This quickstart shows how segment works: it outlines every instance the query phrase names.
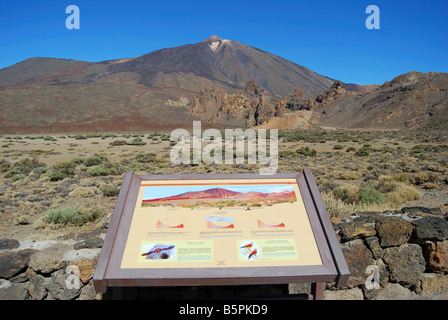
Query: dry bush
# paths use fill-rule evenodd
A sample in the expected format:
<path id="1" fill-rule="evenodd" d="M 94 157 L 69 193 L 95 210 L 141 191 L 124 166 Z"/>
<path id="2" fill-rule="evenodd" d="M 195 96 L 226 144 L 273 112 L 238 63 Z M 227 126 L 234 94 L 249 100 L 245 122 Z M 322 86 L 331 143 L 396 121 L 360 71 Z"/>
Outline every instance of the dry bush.
<path id="1" fill-rule="evenodd" d="M 321 193 L 327 212 L 331 215 L 335 214 L 350 215 L 359 212 L 386 211 L 385 210 L 399 209 L 396 207 L 391 207 L 389 203 L 384 203 L 380 204 L 376 203 L 370 203 L 366 204 L 360 203 L 346 203 L 340 199 L 335 196 L 333 192 L 325 192 Z"/>
<path id="2" fill-rule="evenodd" d="M 332 172 L 332 176 L 334 179 L 347 180 L 357 180 L 362 179 L 363 175 L 359 172 L 350 170 L 336 170 Z"/>
<path id="3" fill-rule="evenodd" d="M 358 187 L 353 185 L 348 184 L 344 184 L 344 185 L 336 187 L 333 192 L 334 195 L 336 199 L 342 200 L 344 203 L 349 204 L 355 203 L 359 202 L 360 199 L 358 193 Z"/>
<path id="4" fill-rule="evenodd" d="M 437 173 L 425 171 L 426 172 L 419 172 L 415 174 L 410 178 L 410 182 L 413 184 L 418 185 L 422 185 L 429 182 L 430 183 L 437 183 L 439 178 Z"/>
<path id="5" fill-rule="evenodd" d="M 392 180 L 390 181 L 380 181 L 376 187 L 378 191 L 384 194 L 386 203 L 389 203 L 394 206 L 400 206 L 406 202 L 421 199 L 422 195 L 415 187 L 406 184 L 402 182 Z"/>

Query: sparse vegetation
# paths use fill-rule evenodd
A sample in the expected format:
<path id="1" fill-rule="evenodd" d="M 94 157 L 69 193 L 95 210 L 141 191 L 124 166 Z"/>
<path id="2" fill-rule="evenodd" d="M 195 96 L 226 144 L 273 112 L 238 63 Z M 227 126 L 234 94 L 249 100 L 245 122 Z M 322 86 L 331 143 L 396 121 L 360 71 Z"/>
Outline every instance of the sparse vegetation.
<path id="1" fill-rule="evenodd" d="M 106 197 L 114 197 L 118 195 L 120 190 L 121 189 L 114 186 L 105 186 L 101 188 L 101 190 L 102 194 Z"/>
<path id="2" fill-rule="evenodd" d="M 74 208 L 63 208 L 61 209 L 52 209 L 45 212 L 44 215 L 47 221 L 54 224 L 67 225 L 69 224 L 77 226 L 81 226 L 88 222 L 91 222 L 103 216 L 103 212 L 100 208 L 96 208 L 85 210 Z"/>
<path id="3" fill-rule="evenodd" d="M 155 133 L 143 135 L 143 140 L 150 143 L 144 146 L 141 134 L 107 135 L 76 135 L 58 136 L 58 142 L 44 136 L 24 136 L 21 140 L 9 135 L 0 139 L 0 157 L 0 208 L 5 215 L 20 214 L 30 220 L 34 217 L 46 216 L 47 211 L 59 209 L 66 206 L 83 208 L 88 203 L 88 207 L 103 206 L 106 197 L 112 211 L 114 203 L 109 198 L 118 196 L 123 172 L 131 170 L 138 174 L 223 173 L 237 173 L 258 172 L 259 164 L 208 165 L 202 164 L 177 166 L 170 164 L 170 135 Z M 352 214 L 362 211 L 379 211 L 399 209 L 411 202 L 415 205 L 424 205 L 413 201 L 422 200 L 423 192 L 437 192 L 448 189 L 448 157 L 447 134 L 422 132 L 373 132 L 334 130 L 299 130 L 290 132 L 279 132 L 279 163 L 278 172 L 297 172 L 308 166 L 313 171 L 328 210 L 332 214 Z M 71 191 L 83 187 L 94 191 L 87 197 L 76 197 Z M 214 205 L 217 209 L 239 206 L 236 202 L 225 201 Z M 55 221 L 70 221 L 61 213 L 48 215 Z M 67 211 L 66 215 L 75 217 L 67 225 L 80 224 L 74 214 Z M 244 206 L 253 208 L 254 203 L 245 203 Z M 92 146 L 91 141 L 100 142 Z M 55 224 L 62 227 L 64 222 Z M 85 211 L 77 208 L 77 212 Z"/>

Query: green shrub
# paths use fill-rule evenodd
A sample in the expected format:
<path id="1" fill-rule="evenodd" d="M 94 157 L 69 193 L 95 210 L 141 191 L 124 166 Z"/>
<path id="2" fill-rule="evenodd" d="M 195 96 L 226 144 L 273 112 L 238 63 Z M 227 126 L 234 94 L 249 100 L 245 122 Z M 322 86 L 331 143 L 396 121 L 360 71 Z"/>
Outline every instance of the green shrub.
<path id="1" fill-rule="evenodd" d="M 17 182 L 16 181 L 24 179 L 26 176 L 23 174 L 15 174 L 15 175 L 11 177 L 11 179 L 13 182 Z"/>
<path id="2" fill-rule="evenodd" d="M 43 174 L 42 173 L 42 177 L 47 177 L 51 180 L 49 181 L 57 181 L 62 180 L 68 177 L 68 175 L 60 171 L 51 170 L 47 172 Z"/>
<path id="3" fill-rule="evenodd" d="M 113 197 L 118 195 L 120 190 L 121 189 L 114 186 L 105 186 L 101 188 L 101 190 L 102 194 L 107 197 Z"/>
<path id="4" fill-rule="evenodd" d="M 345 147 L 343 145 L 337 144 L 333 146 L 333 149 L 338 150 L 342 149 Z"/>
<path id="5" fill-rule="evenodd" d="M 125 144 L 130 145 L 146 145 L 146 142 L 142 142 L 144 141 L 139 137 L 136 137 L 136 138 L 131 141 L 132 142 L 128 142 Z"/>
<path id="6" fill-rule="evenodd" d="M 18 169 L 13 167 L 14 168 L 12 168 L 4 173 L 4 177 L 7 178 L 12 178 L 14 175 L 22 173 Z"/>
<path id="7" fill-rule="evenodd" d="M 0 162 L 0 173 L 4 173 L 8 171 L 11 167 L 11 164 L 10 163 L 3 159 L 1 159 Z"/>
<path id="8" fill-rule="evenodd" d="M 289 133 L 284 137 L 284 141 L 287 142 L 292 142 L 296 141 L 305 140 L 305 136 L 298 132 L 292 132 L 294 133 Z"/>
<path id="9" fill-rule="evenodd" d="M 41 174 L 39 175 L 46 173 L 49 169 L 45 167 L 38 167 L 34 169 L 33 172 L 37 174 Z"/>
<path id="10" fill-rule="evenodd" d="M 124 140 L 116 140 L 112 142 L 110 142 L 111 147 L 112 146 L 121 146 L 126 145 L 126 141 Z"/>
<path id="11" fill-rule="evenodd" d="M 287 150 L 279 152 L 279 156 L 282 158 L 291 157 L 297 156 L 297 153 L 293 151 Z"/>
<path id="12" fill-rule="evenodd" d="M 170 141 L 170 135 L 162 134 L 161 137 L 161 141 Z"/>
<path id="13" fill-rule="evenodd" d="M 46 165 L 35 158 L 31 159 L 29 158 L 18 161 L 14 165 L 14 167 L 18 168 L 22 173 L 27 174 L 33 170 L 35 168 L 39 167 L 43 167 Z"/>
<path id="14" fill-rule="evenodd" d="M 414 146 L 411 150 L 412 152 L 413 153 L 423 153 L 425 151 L 423 146 L 419 145 Z"/>
<path id="15" fill-rule="evenodd" d="M 137 154 L 135 157 L 135 161 L 139 162 L 140 163 L 150 163 L 154 162 L 156 156 L 157 155 L 152 153 L 150 154 Z"/>
<path id="16" fill-rule="evenodd" d="M 316 156 L 317 152 L 315 149 L 311 149 L 307 146 L 305 147 L 301 147 L 301 148 L 296 150 L 296 151 L 298 154 L 302 154 L 306 156 L 312 156 L 312 157 Z"/>
<path id="17" fill-rule="evenodd" d="M 393 176 L 392 177 L 391 179 L 398 182 L 402 182 L 406 183 L 408 180 L 408 176 L 405 174 L 397 174 Z"/>
<path id="18" fill-rule="evenodd" d="M 53 168 L 58 169 L 64 170 L 68 170 L 76 167 L 76 164 L 74 162 L 70 161 L 62 161 L 64 162 L 60 162 L 54 165 Z"/>
<path id="19" fill-rule="evenodd" d="M 102 165 L 91 167 L 88 171 L 88 173 L 92 176 L 102 176 L 115 175 L 119 174 L 118 170 L 114 167 L 112 165 L 104 164 Z"/>
<path id="20" fill-rule="evenodd" d="M 87 222 L 91 222 L 99 218 L 103 215 L 103 211 L 99 208 L 95 208 L 87 210 L 82 210 L 78 208 L 62 208 L 60 209 L 51 209 L 44 213 L 46 220 L 51 223 L 56 224 L 60 224 L 65 225 L 70 224 L 78 226 L 81 226 Z"/>
<path id="21" fill-rule="evenodd" d="M 88 167 L 89 167 L 102 164 L 103 163 L 105 159 L 101 157 L 89 157 L 83 161 L 83 164 Z"/>
<path id="22" fill-rule="evenodd" d="M 111 138 L 115 138 L 118 136 L 114 134 L 105 134 L 101 136 L 101 139 Z"/>
<path id="23" fill-rule="evenodd" d="M 12 178 L 13 176 L 22 174 L 26 176 L 27 175 L 34 169 L 39 167 L 43 167 L 46 165 L 34 158 L 32 159 L 26 158 L 28 159 L 24 159 L 17 162 L 12 165 L 5 161 L 0 162 L 0 172 L 5 172 L 4 177 L 7 178 Z"/>
<path id="24" fill-rule="evenodd" d="M 347 136 L 338 136 L 337 141 L 340 142 L 347 142 L 349 141 L 349 137 Z"/>
<path id="25" fill-rule="evenodd" d="M 74 176 L 76 165 L 77 164 L 71 161 L 64 161 L 59 163 L 58 163 L 53 166 L 53 170 L 46 175 L 49 176 L 51 181 L 58 181 L 70 176 Z"/>
<path id="26" fill-rule="evenodd" d="M 360 148 L 359 150 L 355 152 L 355 155 L 360 157 L 369 156 L 369 153 L 367 149 L 365 148 Z"/>
<path id="27" fill-rule="evenodd" d="M 384 201 L 384 195 L 372 187 L 367 186 L 365 187 L 361 187 L 358 191 L 358 195 L 360 199 L 359 203 L 364 204 L 382 204 Z"/>

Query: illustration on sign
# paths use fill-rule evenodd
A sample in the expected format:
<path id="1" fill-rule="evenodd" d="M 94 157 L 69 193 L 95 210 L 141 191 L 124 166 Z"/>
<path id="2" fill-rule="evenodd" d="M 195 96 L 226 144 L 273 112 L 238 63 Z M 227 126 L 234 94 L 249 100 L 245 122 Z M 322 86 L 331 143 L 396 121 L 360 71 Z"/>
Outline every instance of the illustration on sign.
<path id="1" fill-rule="evenodd" d="M 297 265 L 298 262 L 307 265 L 318 265 L 322 263 L 297 183 L 295 179 L 272 179 L 237 180 L 187 181 L 142 181 L 133 216 L 122 262 L 122 267 L 131 268 L 177 268 L 200 267 L 209 268 L 232 267 Z M 299 244 L 307 243 L 305 247 L 298 247 Z"/>
<path id="2" fill-rule="evenodd" d="M 215 207 L 221 209 L 225 207 L 235 207 L 249 209 L 255 207 L 270 206 L 281 203 L 296 201 L 295 193 L 292 185 L 228 185 L 224 186 L 169 186 L 154 188 L 146 187 L 142 202 L 142 206 L 146 207 L 161 206 L 180 207 L 193 209 L 207 207 Z"/>

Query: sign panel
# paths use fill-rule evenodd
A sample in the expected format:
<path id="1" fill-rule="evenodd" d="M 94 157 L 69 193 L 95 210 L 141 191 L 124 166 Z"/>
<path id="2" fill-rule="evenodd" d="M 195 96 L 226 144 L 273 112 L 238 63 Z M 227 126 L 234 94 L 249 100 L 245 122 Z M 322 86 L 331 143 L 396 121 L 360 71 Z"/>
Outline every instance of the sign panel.
<path id="1" fill-rule="evenodd" d="M 320 283 L 335 281 L 341 286 L 345 285 L 350 273 L 346 263 L 313 176 L 308 168 L 301 173 L 278 173 L 269 177 L 253 174 L 161 175 L 134 175 L 132 171 L 126 173 L 109 226 L 93 278 L 94 285 L 97 292 L 105 292 L 108 287 L 148 286 L 254 285 L 259 284 L 283 284 L 299 282 L 312 282 L 322 291 Z"/>
<path id="2" fill-rule="evenodd" d="M 271 266 L 322 265 L 319 252 L 296 179 L 232 179 L 203 181 L 193 180 L 172 180 L 142 181 L 139 191 L 120 268 L 215 268 Z"/>

